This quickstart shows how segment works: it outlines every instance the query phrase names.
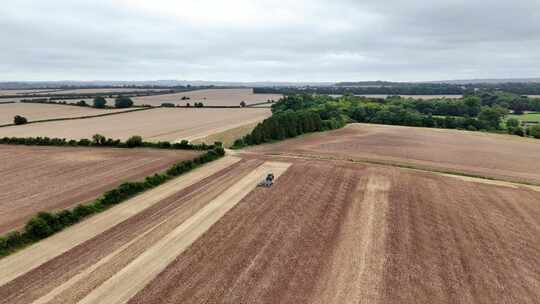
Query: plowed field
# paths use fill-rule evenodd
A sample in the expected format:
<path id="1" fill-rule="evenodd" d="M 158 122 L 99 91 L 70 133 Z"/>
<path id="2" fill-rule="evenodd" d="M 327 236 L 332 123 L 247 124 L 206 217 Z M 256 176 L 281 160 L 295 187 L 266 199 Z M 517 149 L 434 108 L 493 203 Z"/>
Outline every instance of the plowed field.
<path id="1" fill-rule="evenodd" d="M 0 234 L 23 225 L 31 216 L 40 211 L 47 211 L 61 209 L 90 200 L 124 181 L 131 180 L 136 180 L 166 169 L 174 163 L 182 160 L 194 158 L 199 152 L 135 149 L 67 148 L 49 147 L 33 147 L 0 145 L 0 174 L 2 178 L 0 185 Z"/>
<path id="2" fill-rule="evenodd" d="M 364 160 L 397 164 L 430 170 L 470 174 L 500 179 L 540 184 L 540 140 L 534 139 L 526 139 L 515 136 L 453 130 L 362 124 L 351 124 L 344 128 L 329 132 L 309 135 L 271 145 L 265 145 L 249 149 L 250 151 L 268 154 L 287 154 L 304 155 L 352 160 Z"/>
<path id="3" fill-rule="evenodd" d="M 540 224 L 540 192 L 507 186 L 497 186 L 399 169 L 356 165 L 348 166 L 318 162 L 307 162 L 294 164 L 269 193 L 266 189 L 256 189 L 184 253 L 128 303 L 500 303 L 534 303 L 540 296 L 538 285 L 540 281 L 540 239 L 537 234 Z"/>

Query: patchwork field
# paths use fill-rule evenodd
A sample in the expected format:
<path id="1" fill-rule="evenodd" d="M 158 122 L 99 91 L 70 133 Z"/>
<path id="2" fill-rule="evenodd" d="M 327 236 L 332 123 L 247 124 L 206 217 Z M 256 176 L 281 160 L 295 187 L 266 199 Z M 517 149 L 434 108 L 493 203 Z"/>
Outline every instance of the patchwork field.
<path id="1" fill-rule="evenodd" d="M 27 90 L 21 89 L 23 90 L 0 90 L 0 96 L 5 95 L 14 95 L 33 94 L 37 94 L 55 92 L 53 91 L 58 91 L 58 89 L 31 89 Z"/>
<path id="2" fill-rule="evenodd" d="M 537 236 L 540 225 L 540 191 L 508 183 L 499 185 L 386 166 L 354 164 L 343 162 L 262 158 L 252 156 L 247 158 L 226 157 L 91 218 L 33 246 L 0 261 L 0 303 L 347 303 L 534 303 L 540 296 L 540 254 L 540 240 Z M 255 188 L 256 183 L 271 170 L 278 178 L 273 188 Z"/>
<path id="3" fill-rule="evenodd" d="M 451 130 L 363 124 L 352 124 L 342 129 L 330 132 L 310 135 L 271 145 L 265 145 L 249 149 L 249 151 L 270 154 L 286 154 L 309 155 L 342 159 L 364 160 L 398 164 L 420 168 L 477 175 L 508 180 L 540 183 L 540 141 L 533 139 L 525 139 L 514 136 L 498 135 L 485 133 Z"/>
<path id="4" fill-rule="evenodd" d="M 131 92 L 156 91 L 162 91 L 167 89 L 155 89 L 133 88 L 88 88 L 86 89 L 61 90 L 55 93 L 62 94 L 84 94 L 107 93 L 114 93 Z"/>
<path id="5" fill-rule="evenodd" d="M 194 158 L 199 152 L 171 150 L 80 148 L 37 147 L 0 145 L 0 171 L 2 178 L 0 185 L 0 234 L 22 226 L 32 216 L 40 211 L 45 211 L 62 209 L 91 200 L 127 180 L 137 180 L 144 177 L 164 170 L 179 161 Z"/>
<path id="6" fill-rule="evenodd" d="M 139 97 L 133 98 L 135 104 L 146 104 L 158 106 L 165 102 L 183 106 L 189 103 L 192 105 L 196 102 L 201 102 L 207 106 L 239 106 L 242 101 L 245 101 L 247 105 L 255 103 L 265 102 L 269 100 L 273 100 L 277 101 L 283 96 L 276 94 L 254 94 L 252 89 L 210 89 L 206 90 L 198 90 L 173 94 Z M 188 100 L 182 100 L 182 97 L 186 97 L 191 98 Z"/>
<path id="7" fill-rule="evenodd" d="M 133 135 L 139 135 L 148 141 L 174 141 L 183 139 L 192 140 L 206 137 L 212 134 L 218 133 L 263 120 L 271 115 L 270 109 L 179 109 L 160 108 L 149 110 L 88 119 L 51 122 L 1 128 L 0 137 L 7 136 L 25 137 L 34 136 L 45 136 L 75 139 L 88 138 L 97 133 L 113 138 L 126 139 Z"/>
<path id="8" fill-rule="evenodd" d="M 127 110 L 125 109 L 97 109 L 88 107 L 66 106 L 62 105 L 44 104 L 22 103 L 12 103 L 8 104 L 0 104 L 0 125 L 13 123 L 13 119 L 15 115 L 20 115 L 26 117 L 30 121 L 59 118 L 67 118 L 98 115 L 106 113 L 119 112 Z"/>

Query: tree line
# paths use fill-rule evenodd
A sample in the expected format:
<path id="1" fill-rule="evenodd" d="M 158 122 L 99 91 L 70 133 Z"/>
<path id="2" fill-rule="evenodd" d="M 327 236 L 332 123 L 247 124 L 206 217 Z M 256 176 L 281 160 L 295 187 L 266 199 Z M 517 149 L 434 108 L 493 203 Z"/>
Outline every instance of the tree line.
<path id="1" fill-rule="evenodd" d="M 285 87 L 281 86 L 277 87 L 262 87 L 254 88 L 254 93 L 277 94 L 283 94 L 287 95 L 294 94 L 313 94 L 336 95 L 344 95 L 348 94 L 359 95 L 370 95 L 374 94 L 389 95 L 465 95 L 479 90 L 493 92 L 507 92 L 520 95 L 540 95 L 540 83 L 529 82 L 519 83 L 479 83 L 463 84 L 441 83 L 407 83 L 385 82 L 367 82 L 363 83 L 340 83 L 328 86 L 309 86 L 301 87 L 295 86 Z"/>
<path id="2" fill-rule="evenodd" d="M 366 98 L 349 95 L 335 98 L 327 95 L 301 94 L 288 95 L 272 105 L 273 115 L 266 121 L 258 125 L 252 133 L 238 141 L 238 145 L 247 144 L 256 144 L 291 137 L 303 133 L 293 132 L 289 135 L 285 130 L 290 128 L 295 129 L 295 124 L 288 121 L 293 120 L 302 122 L 304 118 L 300 117 L 301 112 L 316 113 L 322 121 L 334 120 L 339 123 L 332 125 L 327 125 L 315 131 L 340 127 L 344 121 L 439 128 L 458 129 L 477 131 L 506 132 L 516 135 L 538 137 L 539 126 L 522 127 L 516 119 L 509 119 L 503 124 L 505 116 L 511 111 L 513 100 L 527 100 L 527 105 L 524 109 L 534 109 L 538 105 L 536 100 L 529 99 L 518 96 L 508 99 L 507 95 L 495 95 L 482 93 L 481 96 L 469 95 L 457 100 L 451 99 L 419 100 L 394 96 L 383 99 Z M 285 113 L 294 113 L 287 120 Z"/>
<path id="3" fill-rule="evenodd" d="M 257 125 L 252 132 L 234 142 L 233 148 L 240 148 L 245 146 L 254 145 L 291 138 L 295 137 L 302 134 L 336 129 L 345 126 L 346 122 L 346 118 L 339 113 L 335 113 L 327 112 L 323 110 L 308 106 L 304 107 L 298 107 L 294 106 L 288 107 L 280 107 L 284 104 L 296 104 L 290 102 L 292 99 L 302 101 L 311 98 L 309 94 L 300 96 L 288 96 L 279 101 L 272 106 L 273 115 Z"/>
<path id="4" fill-rule="evenodd" d="M 218 142 L 212 145 L 209 145 L 205 143 L 197 144 L 193 144 L 186 140 L 173 143 L 167 141 L 151 142 L 147 142 L 143 141 L 142 137 L 137 135 L 129 137 L 125 142 L 117 139 L 108 138 L 100 134 L 94 134 L 91 139 L 69 140 L 62 138 L 36 137 L 4 137 L 0 138 L 0 144 L 21 145 L 54 146 L 69 146 L 74 147 L 78 146 L 83 147 L 104 147 L 127 148 L 134 148 L 139 147 L 165 149 L 190 150 L 211 150 L 222 144 Z"/>

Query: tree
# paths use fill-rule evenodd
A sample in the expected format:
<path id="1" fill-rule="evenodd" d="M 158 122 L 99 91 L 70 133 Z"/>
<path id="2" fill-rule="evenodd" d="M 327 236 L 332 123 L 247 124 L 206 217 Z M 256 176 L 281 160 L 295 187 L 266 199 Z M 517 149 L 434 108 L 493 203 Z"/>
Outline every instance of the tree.
<path id="1" fill-rule="evenodd" d="M 509 118 L 506 122 L 507 127 L 510 129 L 510 128 L 514 128 L 518 127 L 520 123 L 518 122 L 520 121 L 514 118 Z"/>
<path id="2" fill-rule="evenodd" d="M 80 101 L 76 103 L 76 105 L 81 106 L 88 106 L 85 100 L 80 100 Z"/>
<path id="3" fill-rule="evenodd" d="M 105 98 L 101 96 L 98 96 L 93 99 L 93 107 L 96 108 L 105 108 L 107 102 Z"/>
<path id="4" fill-rule="evenodd" d="M 18 125 L 22 125 L 27 123 L 28 122 L 26 118 L 22 116 L 18 115 L 14 116 L 14 124 Z"/>
<path id="5" fill-rule="evenodd" d="M 533 125 L 535 126 L 531 126 L 528 128 L 528 132 L 529 136 L 531 136 L 535 138 L 540 139 L 540 125 Z"/>
<path id="6" fill-rule="evenodd" d="M 497 106 L 493 107 L 482 107 L 482 108 L 478 116 L 478 118 L 481 122 L 485 124 L 488 129 L 492 129 L 496 130 L 500 129 L 501 122 L 502 118 L 506 115 L 507 112 L 508 111 L 500 107 Z"/>
<path id="7" fill-rule="evenodd" d="M 241 107 L 246 107 L 247 105 L 245 101 L 241 101 L 240 104 Z"/>
<path id="8" fill-rule="evenodd" d="M 106 137 L 100 134 L 96 134 L 92 136 L 93 142 L 96 145 L 104 145 L 106 142 Z"/>
<path id="9" fill-rule="evenodd" d="M 141 136 L 132 136 L 126 141 L 126 145 L 131 148 L 135 147 L 142 146 L 143 143 L 142 138 Z"/>
<path id="10" fill-rule="evenodd" d="M 133 102 L 131 99 L 131 98 L 124 96 L 120 96 L 115 99 L 115 107 L 118 108 L 128 108 L 133 106 Z"/>

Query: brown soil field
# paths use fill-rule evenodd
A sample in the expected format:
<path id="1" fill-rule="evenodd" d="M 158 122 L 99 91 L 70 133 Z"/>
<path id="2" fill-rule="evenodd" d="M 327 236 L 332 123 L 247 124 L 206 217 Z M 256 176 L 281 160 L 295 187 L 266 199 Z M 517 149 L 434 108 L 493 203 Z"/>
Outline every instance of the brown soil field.
<path id="1" fill-rule="evenodd" d="M 0 303 L 295 303 L 536 303 L 540 293 L 540 189 L 511 183 L 452 176 L 382 165 L 358 164 L 341 161 L 309 160 L 247 154 L 241 161 L 232 156 L 218 161 L 224 164 L 202 175 L 199 169 L 188 174 L 199 174 L 198 178 L 184 176 L 124 203 L 0 261 Z M 255 188 L 256 183 L 270 170 L 279 177 L 272 188 Z M 123 213 L 143 202 L 147 205 L 119 218 Z M 99 224 L 106 218 L 115 223 Z"/>
<path id="2" fill-rule="evenodd" d="M 189 103 L 192 105 L 196 102 L 201 102 L 205 105 L 210 106 L 239 106 L 241 101 L 244 101 L 249 104 L 264 102 L 268 100 L 273 100 L 277 101 L 283 96 L 276 94 L 254 94 L 252 89 L 210 89 L 206 90 L 198 90 L 173 94 L 139 97 L 133 98 L 135 104 L 146 104 L 158 106 L 165 102 L 183 106 Z M 183 96 L 191 98 L 188 100 L 181 100 Z"/>
<path id="3" fill-rule="evenodd" d="M 540 239 L 537 232 L 540 227 L 540 193 L 533 190 L 468 182 L 455 178 L 397 168 L 310 161 L 295 163 L 271 190 L 258 188 L 252 192 L 132 299 L 128 303 L 473 303 L 534 303 L 540 296 Z"/>
<path id="4" fill-rule="evenodd" d="M 88 138 L 97 133 L 113 138 L 126 139 L 134 135 L 139 135 L 148 141 L 175 141 L 183 139 L 192 140 L 203 138 L 215 133 L 219 133 L 248 124 L 261 121 L 271 115 L 271 111 L 267 109 L 186 109 L 178 108 L 172 109 L 160 108 L 149 110 L 88 119 L 50 122 L 0 128 L 0 137 L 7 136 L 25 137 L 34 136 L 45 136 L 75 139 Z"/>
<path id="5" fill-rule="evenodd" d="M 40 211 L 50 211 L 70 207 L 91 200 L 127 180 L 137 180 L 157 172 L 164 170 L 178 161 L 194 158 L 200 152 L 171 150 L 127 149 L 71 148 L 15 146 L 0 145 L 0 171 L 2 178 L 0 185 L 0 234 L 22 226 L 32 216 Z"/>
<path id="6" fill-rule="evenodd" d="M 106 294 L 106 297 L 119 296 L 133 288 L 131 284 L 138 284 L 151 279 L 168 264 L 165 254 L 171 261 L 187 246 L 246 195 L 269 170 L 274 170 L 277 176 L 286 169 L 277 164 L 271 163 L 262 164 L 260 160 L 248 160 L 241 162 L 237 162 L 213 175 L 198 181 L 186 187 L 180 188 L 145 209 L 110 228 L 65 251 L 61 251 L 40 264 L 22 268 L 14 262 L 23 251 L 1 261 L 0 303 L 58 303 L 91 302 L 96 292 L 115 281 L 114 276 L 131 271 L 142 271 L 141 275 L 128 278 L 129 286 L 121 286 Z M 94 225 L 85 222 L 72 227 L 79 230 L 79 234 L 93 234 Z M 41 256 L 40 251 L 33 251 L 36 256 Z M 108 303 L 120 303 L 117 301 L 104 301 Z M 68 234 L 70 228 L 60 234 Z M 47 239 L 37 245 L 51 241 Z M 105 303 L 98 299 L 95 303 Z M 8 272 L 9 279 L 4 279 Z M 144 278 L 156 271 L 152 276 Z M 18 275 L 12 276 L 13 271 Z M 127 201 L 124 205 L 132 203 Z"/>
<path id="7" fill-rule="evenodd" d="M 329 132 L 309 135 L 271 145 L 264 145 L 248 149 L 248 151 L 270 154 L 289 154 L 306 155 L 344 159 L 362 160 L 400 164 L 424 169 L 469 174 L 520 182 L 540 183 L 540 141 L 535 139 L 526 139 L 515 136 L 453 130 L 362 124 L 351 124 L 344 128 Z"/>
<path id="8" fill-rule="evenodd" d="M 86 116 L 90 116 L 108 113 L 125 111 L 129 109 L 97 109 L 88 107 L 68 106 L 63 105 L 43 104 L 21 103 L 13 103 L 7 104 L 0 105 L 0 125 L 13 123 L 13 119 L 15 115 L 20 115 L 26 117 L 30 121 L 50 119 L 61 118 L 68 118 Z"/>

